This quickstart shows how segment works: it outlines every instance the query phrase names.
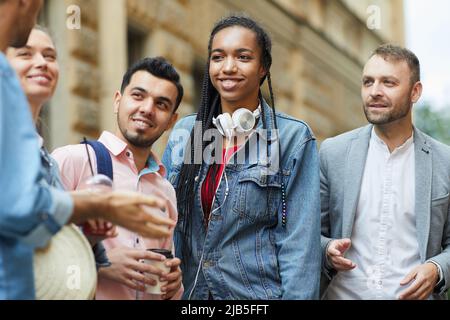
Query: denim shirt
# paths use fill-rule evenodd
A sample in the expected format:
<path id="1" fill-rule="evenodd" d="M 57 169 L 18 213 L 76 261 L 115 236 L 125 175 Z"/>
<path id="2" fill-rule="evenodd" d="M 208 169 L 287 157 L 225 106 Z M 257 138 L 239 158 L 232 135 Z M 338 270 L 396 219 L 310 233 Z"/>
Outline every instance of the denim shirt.
<path id="1" fill-rule="evenodd" d="M 44 173 L 41 163 L 37 136 L 27 101 L 14 71 L 10 66 L 3 53 L 0 52 L 0 299 L 34 299 L 33 258 L 34 248 L 44 246 L 48 241 L 69 219 L 73 209 L 73 203 L 71 197 L 63 191 L 49 186 L 43 179 Z"/>
<path id="2" fill-rule="evenodd" d="M 251 161 L 252 147 L 250 139 L 246 144 L 250 151 L 243 154 L 243 163 L 228 163 L 225 169 L 228 184 L 222 179 L 216 193 L 208 226 L 204 225 L 200 194 L 200 189 L 208 170 L 208 165 L 203 165 L 195 187 L 195 204 L 192 218 L 192 245 L 191 254 L 183 270 L 184 299 L 190 299 L 318 299 L 321 262 L 320 235 L 320 221 L 319 162 L 315 138 L 306 124 L 281 113 L 277 113 L 277 122 L 281 139 L 281 174 L 267 174 L 266 168 L 269 162 L 256 151 L 257 157 Z M 176 187 L 187 140 L 195 121 L 195 116 L 191 115 L 178 122 L 170 136 L 163 158 L 163 162 L 167 169 L 169 181 Z M 182 229 L 185 217 L 180 216 L 175 231 L 175 246 L 177 256 L 183 260 L 181 249 Z M 282 221 L 281 186 L 283 181 L 286 187 L 287 221 L 284 227 Z M 268 130 L 274 129 L 270 116 L 271 108 L 263 101 L 264 112 Z M 258 121 L 256 132 L 262 131 L 262 121 Z M 226 183 L 230 192 L 224 203 Z M 269 138 L 270 144 L 279 141 L 275 138 Z M 241 148 L 236 157 L 245 149 Z"/>

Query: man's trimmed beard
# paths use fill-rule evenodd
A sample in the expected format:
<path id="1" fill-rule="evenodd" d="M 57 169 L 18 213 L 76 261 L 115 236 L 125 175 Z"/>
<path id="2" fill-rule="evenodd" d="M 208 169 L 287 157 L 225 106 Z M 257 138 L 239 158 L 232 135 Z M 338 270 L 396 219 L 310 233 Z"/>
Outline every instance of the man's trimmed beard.
<path id="1" fill-rule="evenodd" d="M 402 104 L 402 108 L 395 108 L 390 110 L 389 112 L 378 115 L 374 115 L 369 112 L 369 108 L 363 103 L 363 107 L 366 118 L 369 123 L 376 125 L 385 125 L 403 118 L 408 115 L 412 107 L 412 103 L 411 99 L 409 95 Z"/>
<path id="2" fill-rule="evenodd" d="M 117 121 L 119 129 L 121 132 L 124 138 L 132 145 L 139 148 L 150 148 L 156 140 L 149 138 L 146 139 L 142 137 L 139 133 L 133 134 L 129 133 L 127 129 L 122 128 L 119 116 L 119 113 L 117 113 Z"/>

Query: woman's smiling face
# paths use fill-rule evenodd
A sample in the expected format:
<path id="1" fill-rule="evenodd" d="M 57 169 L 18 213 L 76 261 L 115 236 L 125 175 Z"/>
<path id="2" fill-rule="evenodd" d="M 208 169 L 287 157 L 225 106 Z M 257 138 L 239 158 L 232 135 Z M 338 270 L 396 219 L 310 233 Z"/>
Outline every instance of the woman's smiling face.
<path id="1" fill-rule="evenodd" d="M 242 107 L 256 107 L 260 85 L 261 80 L 266 73 L 261 62 L 261 49 L 258 44 L 256 35 L 252 30 L 239 26 L 232 26 L 224 29 L 218 32 L 214 37 L 211 48 L 211 54 L 209 66 L 209 74 L 212 83 L 221 96 L 222 107 L 229 108 L 231 112 Z"/>
<path id="2" fill-rule="evenodd" d="M 37 29 L 32 29 L 27 45 L 21 48 L 9 48 L 7 52 L 8 59 L 18 75 L 19 79 L 29 101 L 39 104 L 43 104 L 51 98 L 55 90 L 58 81 L 59 73 L 59 66 L 57 60 L 57 55 L 55 47 L 52 40 L 49 35 L 42 31 Z"/>

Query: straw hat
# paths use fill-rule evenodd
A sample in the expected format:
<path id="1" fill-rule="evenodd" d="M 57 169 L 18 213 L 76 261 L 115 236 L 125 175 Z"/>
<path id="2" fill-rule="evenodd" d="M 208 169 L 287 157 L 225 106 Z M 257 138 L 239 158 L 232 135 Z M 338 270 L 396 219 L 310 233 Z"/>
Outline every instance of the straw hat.
<path id="1" fill-rule="evenodd" d="M 36 297 L 39 300 L 80 300 L 93 299 L 97 283 L 97 274 L 93 252 L 89 242 L 81 232 L 78 227 L 72 224 L 64 226 L 51 240 L 49 244 L 46 248 L 35 251 L 34 260 L 34 270 Z"/>

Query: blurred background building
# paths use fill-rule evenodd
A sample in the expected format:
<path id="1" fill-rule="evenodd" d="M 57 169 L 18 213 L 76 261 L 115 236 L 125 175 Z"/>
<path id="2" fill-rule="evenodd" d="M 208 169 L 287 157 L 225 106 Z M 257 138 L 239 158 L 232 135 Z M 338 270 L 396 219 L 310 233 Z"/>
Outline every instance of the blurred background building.
<path id="1" fill-rule="evenodd" d="M 262 22 L 273 38 L 273 62 L 272 73 L 277 109 L 306 121 L 320 140 L 357 127 L 365 123 L 360 95 L 361 74 L 364 63 L 379 44 L 389 42 L 404 45 L 403 0 L 152 0 L 46 0 L 40 19 L 41 23 L 49 28 L 56 42 L 61 70 L 60 81 L 55 96 L 45 111 L 43 118 L 43 134 L 50 150 L 56 147 L 80 141 L 84 135 L 95 139 L 104 129 L 115 130 L 116 120 L 112 109 L 113 94 L 120 86 L 123 75 L 129 65 L 138 59 L 147 56 L 164 55 L 179 70 L 185 90 L 185 97 L 180 108 L 181 116 L 195 112 L 200 98 L 200 90 L 206 59 L 209 34 L 216 20 L 231 13 L 243 12 Z M 67 22 L 73 15 L 73 5 L 80 7 L 81 26 L 78 30 L 67 28 Z M 162 153 L 167 135 L 155 147 L 157 152 Z"/>

